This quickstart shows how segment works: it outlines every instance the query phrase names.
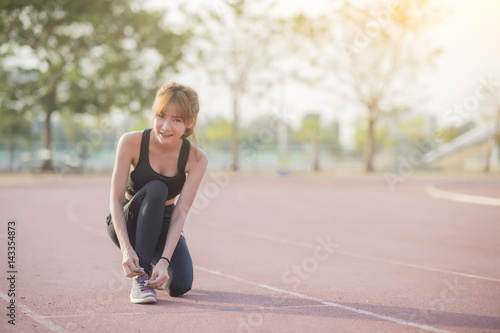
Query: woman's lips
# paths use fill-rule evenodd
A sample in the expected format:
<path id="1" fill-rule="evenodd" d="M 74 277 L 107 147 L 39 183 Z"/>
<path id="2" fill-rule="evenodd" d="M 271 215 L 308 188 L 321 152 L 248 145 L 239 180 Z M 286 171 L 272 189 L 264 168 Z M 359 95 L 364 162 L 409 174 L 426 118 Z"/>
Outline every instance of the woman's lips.
<path id="1" fill-rule="evenodd" d="M 167 134 L 160 132 L 159 132 L 162 137 L 170 137 L 174 134 Z"/>

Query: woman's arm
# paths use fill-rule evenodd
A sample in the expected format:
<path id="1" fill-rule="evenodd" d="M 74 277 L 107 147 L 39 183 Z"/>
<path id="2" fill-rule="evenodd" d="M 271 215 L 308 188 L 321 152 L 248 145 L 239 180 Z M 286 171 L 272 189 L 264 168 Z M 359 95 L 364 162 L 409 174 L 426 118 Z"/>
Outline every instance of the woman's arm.
<path id="1" fill-rule="evenodd" d="M 167 258 L 170 260 L 179 240 L 188 212 L 195 199 L 198 189 L 207 167 L 208 159 L 205 153 L 198 148 L 198 158 L 189 173 L 173 212 L 172 213 L 171 220 L 167 236 L 165 247 L 162 256 Z M 168 281 L 168 262 L 165 260 L 160 260 L 154 269 L 149 286 L 164 289 Z"/>
<path id="2" fill-rule="evenodd" d="M 122 263 L 124 274 L 128 277 L 132 277 L 143 273 L 139 265 L 139 259 L 130 242 L 127 230 L 123 207 L 123 203 L 128 175 L 133 159 L 133 154 L 132 152 L 134 147 L 132 133 L 126 133 L 121 136 L 118 144 L 115 163 L 111 181 L 110 202 L 110 208 L 114 229 L 118 239 L 123 258 Z"/>

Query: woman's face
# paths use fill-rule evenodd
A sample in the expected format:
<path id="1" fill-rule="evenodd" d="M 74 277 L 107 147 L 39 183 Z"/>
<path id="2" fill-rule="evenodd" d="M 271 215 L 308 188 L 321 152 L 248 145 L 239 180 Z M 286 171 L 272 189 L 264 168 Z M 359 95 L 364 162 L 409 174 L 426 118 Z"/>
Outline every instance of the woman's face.
<path id="1" fill-rule="evenodd" d="M 166 145 L 176 143 L 181 137 L 185 133 L 186 128 L 190 127 L 189 124 L 185 124 L 181 117 L 180 118 L 181 113 L 177 111 L 177 107 L 173 104 L 170 104 L 164 112 L 154 117 L 153 123 L 153 127 L 154 133 L 158 141 L 162 144 Z"/>

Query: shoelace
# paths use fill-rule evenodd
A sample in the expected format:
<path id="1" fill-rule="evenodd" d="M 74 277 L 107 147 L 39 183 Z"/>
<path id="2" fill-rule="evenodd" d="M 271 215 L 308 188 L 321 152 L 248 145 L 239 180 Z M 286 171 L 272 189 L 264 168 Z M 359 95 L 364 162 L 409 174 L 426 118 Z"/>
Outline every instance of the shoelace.
<path id="1" fill-rule="evenodd" d="M 153 290 L 149 287 L 147 287 L 144 285 L 147 280 L 149 280 L 149 278 L 147 274 L 143 274 L 137 278 L 137 280 L 140 286 L 141 291 L 149 291 Z"/>

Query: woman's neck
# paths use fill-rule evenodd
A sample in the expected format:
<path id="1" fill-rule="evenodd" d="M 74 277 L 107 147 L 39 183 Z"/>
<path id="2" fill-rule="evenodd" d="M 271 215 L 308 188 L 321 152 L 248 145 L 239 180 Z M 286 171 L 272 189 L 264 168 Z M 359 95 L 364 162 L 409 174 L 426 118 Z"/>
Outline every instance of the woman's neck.
<path id="1" fill-rule="evenodd" d="M 153 134 L 151 139 L 152 141 L 152 145 L 151 147 L 156 150 L 159 151 L 166 153 L 173 152 L 178 152 L 182 143 L 183 139 L 181 138 L 175 142 L 171 144 L 164 144 L 160 142 L 152 130 Z"/>

